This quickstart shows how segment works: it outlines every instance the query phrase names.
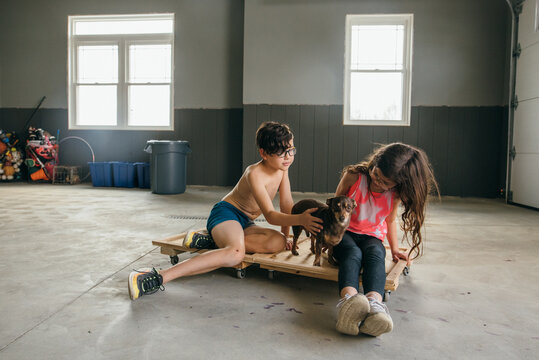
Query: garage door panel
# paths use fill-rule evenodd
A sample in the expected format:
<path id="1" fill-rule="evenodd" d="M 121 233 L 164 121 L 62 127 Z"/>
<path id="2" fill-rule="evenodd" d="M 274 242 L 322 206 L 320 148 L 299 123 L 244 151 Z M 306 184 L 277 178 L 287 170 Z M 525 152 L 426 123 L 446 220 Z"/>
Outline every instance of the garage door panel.
<path id="1" fill-rule="evenodd" d="M 517 154 L 512 164 L 512 185 L 513 197 L 512 201 L 515 203 L 539 208 L 539 193 L 538 189 L 539 179 L 539 156 L 536 154 Z"/>
<path id="2" fill-rule="evenodd" d="M 524 48 L 534 43 L 539 42 L 539 32 L 535 31 L 536 1 L 528 0 L 523 3 L 523 10 L 519 18 L 519 41 L 522 47 Z"/>
<path id="3" fill-rule="evenodd" d="M 516 92 L 519 102 L 530 99 L 537 98 L 539 97 L 539 44 L 536 44 L 527 48 L 523 49 L 517 65 Z"/>
<path id="4" fill-rule="evenodd" d="M 515 203 L 539 208 L 539 31 L 536 31 L 536 1 L 526 1 L 523 5 L 522 13 L 519 18 L 518 41 L 522 50 L 517 62 L 516 85 L 515 91 L 519 102 L 514 112 L 512 142 L 516 151 L 516 157 L 510 162 L 511 166 L 510 191 L 512 191 L 512 201 Z"/>
<path id="5" fill-rule="evenodd" d="M 514 114 L 514 124 L 513 143 L 517 153 L 534 153 L 539 154 L 539 98 L 536 99 L 520 102 Z"/>

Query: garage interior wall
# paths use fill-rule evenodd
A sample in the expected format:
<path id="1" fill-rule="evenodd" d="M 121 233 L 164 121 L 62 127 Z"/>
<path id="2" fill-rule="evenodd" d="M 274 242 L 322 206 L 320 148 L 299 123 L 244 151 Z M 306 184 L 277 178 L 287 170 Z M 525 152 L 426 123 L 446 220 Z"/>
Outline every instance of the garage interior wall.
<path id="1" fill-rule="evenodd" d="M 371 151 L 375 143 L 402 141 L 423 148 L 429 156 L 444 195 L 495 197 L 505 183 L 505 155 L 507 127 L 506 55 L 509 37 L 507 31 L 509 9 L 505 1 L 428 0 L 302 1 L 245 0 L 244 78 L 243 96 L 244 104 L 244 165 L 253 162 L 256 154 L 250 137 L 257 125 L 268 119 L 290 123 L 295 135 L 295 144 L 298 149 L 295 164 L 290 168 L 292 189 L 304 191 L 335 191 L 343 165 L 358 162 Z M 342 126 L 345 14 L 374 14 L 379 13 L 414 13 L 414 32 L 411 127 Z"/>
<path id="2" fill-rule="evenodd" d="M 345 0 L 289 1 L 245 0 L 107 1 L 57 0 L 48 2 L 21 0 L 0 2 L 0 128 L 14 130 L 24 135 L 24 124 L 42 96 L 48 97 L 31 124 L 54 133 L 59 129 L 61 138 L 72 135 L 85 138 L 94 148 L 97 161 L 148 161 L 149 157 L 142 150 L 148 139 L 189 140 L 193 151 L 188 160 L 187 183 L 202 185 L 234 185 L 244 167 L 257 160 L 253 135 L 261 121 L 274 120 L 289 123 L 294 131 L 298 154 L 291 170 L 292 191 L 334 192 L 342 166 L 361 160 L 378 143 L 401 141 L 422 147 L 430 157 L 443 195 L 495 197 L 505 185 L 506 146 L 509 27 L 508 7 L 504 0 L 369 0 L 359 1 Z M 175 45 L 175 131 L 137 131 L 67 130 L 67 15 L 172 12 L 176 14 Z M 414 13 L 414 33 L 411 127 L 342 126 L 345 14 Z M 65 142 L 61 162 L 79 164 L 90 160 L 84 144 Z"/>
<path id="3" fill-rule="evenodd" d="M 243 1 L 217 0 L 114 0 L 55 0 L 49 1 L 22 0 L 0 2 L 0 59 L 1 79 L 0 128 L 12 130 L 25 135 L 24 124 L 41 98 L 46 95 L 46 100 L 30 125 L 43 128 L 54 135 L 59 128 L 61 138 L 76 136 L 86 139 L 95 151 L 96 161 L 149 161 L 149 155 L 143 151 L 147 140 L 188 140 L 193 151 L 188 159 L 187 183 L 205 185 L 233 185 L 241 173 L 242 109 Z M 175 13 L 175 52 L 174 131 L 68 130 L 67 99 L 67 15 L 133 14 L 138 13 Z M 60 164 L 79 165 L 92 160 L 86 144 L 69 139 L 60 145 Z"/>

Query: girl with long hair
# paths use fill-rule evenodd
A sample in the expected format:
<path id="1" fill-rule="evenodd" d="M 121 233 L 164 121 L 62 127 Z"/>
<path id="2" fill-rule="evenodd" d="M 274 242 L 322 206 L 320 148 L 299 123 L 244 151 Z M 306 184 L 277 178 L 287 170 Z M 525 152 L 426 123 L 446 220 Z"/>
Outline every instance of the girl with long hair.
<path id="1" fill-rule="evenodd" d="M 393 261 L 414 259 L 422 253 L 422 239 L 421 228 L 424 223 L 427 198 L 432 191 L 439 193 L 432 169 L 425 152 L 415 147 L 400 143 L 392 143 L 378 148 L 363 162 L 345 167 L 335 195 L 345 195 L 355 200 L 357 204 L 348 229 L 339 244 L 335 246 L 333 255 L 339 264 L 339 289 L 341 298 L 336 326 L 338 331 L 350 335 L 356 335 L 360 332 L 372 336 L 377 336 L 392 331 L 393 323 L 387 307 L 382 301 L 386 282 L 385 263 L 386 251 L 382 241 L 387 237 Z M 397 229 L 397 211 L 402 203 L 403 211 L 400 217 L 402 221 L 402 229 L 411 246 L 409 253 L 402 253 L 399 248 Z M 362 268 L 363 294 L 359 294 L 359 276 Z"/>

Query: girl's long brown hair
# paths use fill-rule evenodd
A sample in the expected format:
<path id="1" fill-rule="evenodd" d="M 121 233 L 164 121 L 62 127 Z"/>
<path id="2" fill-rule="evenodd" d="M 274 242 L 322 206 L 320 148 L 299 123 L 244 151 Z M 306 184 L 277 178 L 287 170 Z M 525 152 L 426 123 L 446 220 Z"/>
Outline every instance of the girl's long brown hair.
<path id="1" fill-rule="evenodd" d="M 361 173 L 367 176 L 369 187 L 371 183 L 370 172 L 374 167 L 379 168 L 383 175 L 397 184 L 394 188 L 402 202 L 404 210 L 401 216 L 402 222 L 401 228 L 404 232 L 404 237 L 411 246 L 409 253 L 411 259 L 416 258 L 422 254 L 422 239 L 421 228 L 424 223 L 427 198 L 430 193 L 436 193 L 439 197 L 439 189 L 427 156 L 423 150 L 412 146 L 400 143 L 394 143 L 383 145 L 378 148 L 364 161 L 354 165 L 349 165 L 343 169 L 343 175 L 348 172 L 353 173 Z M 411 234 L 411 242 L 407 236 Z"/>

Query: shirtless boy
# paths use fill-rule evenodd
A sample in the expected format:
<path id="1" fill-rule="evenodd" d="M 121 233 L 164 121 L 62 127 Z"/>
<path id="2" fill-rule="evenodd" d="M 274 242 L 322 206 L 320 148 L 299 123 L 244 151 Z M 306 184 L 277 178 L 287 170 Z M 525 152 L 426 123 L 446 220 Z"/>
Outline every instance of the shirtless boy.
<path id="1" fill-rule="evenodd" d="M 293 205 L 288 170 L 293 162 L 296 151 L 293 142 L 293 134 L 288 126 L 274 122 L 265 122 L 258 128 L 256 135 L 256 143 L 262 160 L 247 167 L 241 178 L 232 191 L 213 207 L 207 222 L 208 235 L 191 232 L 186 237 L 184 245 L 194 247 L 206 247 L 213 246 L 218 248 L 190 258 L 168 269 L 158 272 L 155 268 L 132 272 L 129 277 L 129 292 L 132 300 L 155 292 L 168 282 L 177 278 L 204 273 L 223 267 L 233 267 L 243 260 L 245 253 L 272 253 L 280 251 L 290 246 L 286 239 L 291 225 L 303 225 L 310 232 L 318 232 L 322 227 L 320 219 L 311 215 L 317 208 L 309 209 L 301 214 L 293 215 L 289 214 Z M 256 226 L 253 221 L 262 213 L 269 224 L 281 226 L 281 232 L 272 229 Z M 280 211 L 275 210 L 272 201 L 279 191 Z"/>

